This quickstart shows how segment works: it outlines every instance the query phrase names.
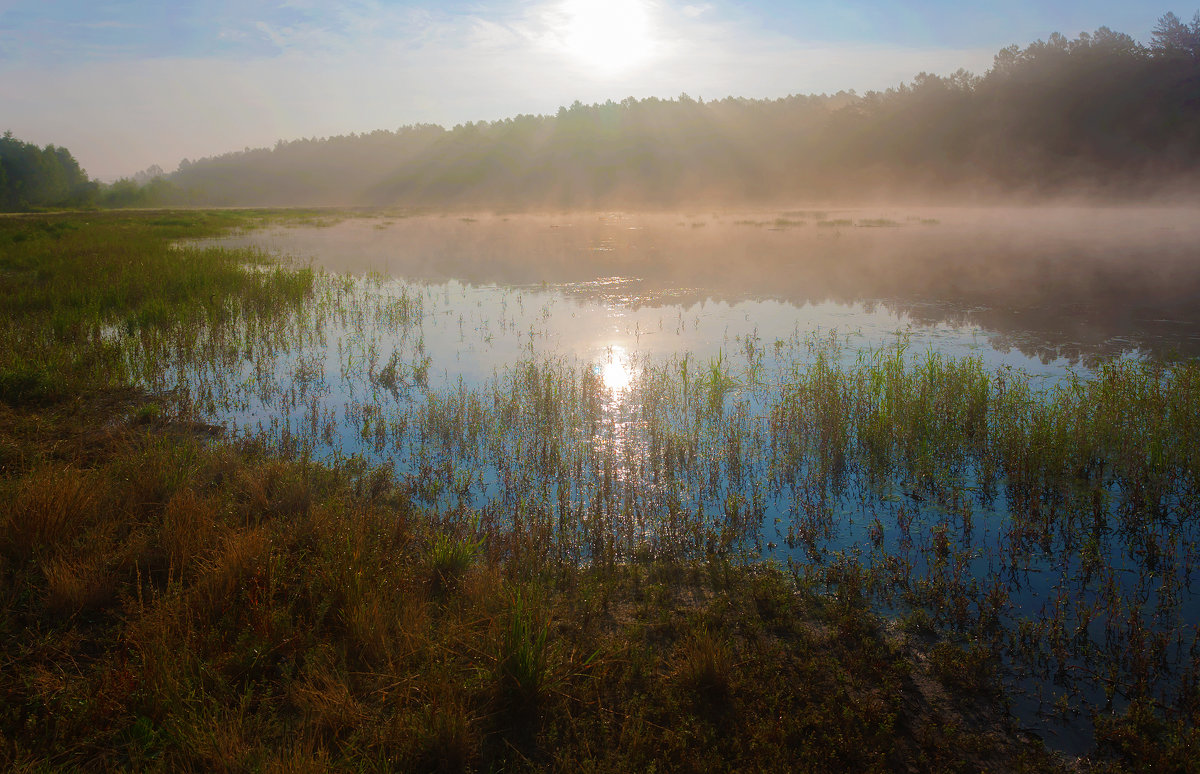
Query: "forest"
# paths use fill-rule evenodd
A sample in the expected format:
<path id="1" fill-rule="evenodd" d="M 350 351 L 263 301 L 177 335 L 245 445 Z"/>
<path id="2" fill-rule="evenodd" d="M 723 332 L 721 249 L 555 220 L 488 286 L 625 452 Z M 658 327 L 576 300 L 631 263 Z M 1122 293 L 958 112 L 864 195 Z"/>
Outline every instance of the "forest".
<path id="1" fill-rule="evenodd" d="M 18 211 L 33 207 L 54 206 L 75 206 L 95 201 L 100 187 L 91 181 L 67 149 L 49 144 L 44 148 L 15 139 L 10 131 L 0 137 L 0 211 Z"/>
<path id="2" fill-rule="evenodd" d="M 657 205 L 866 197 L 911 194 L 960 198 L 963 194 L 1129 197 L 1171 193 L 1188 186 L 1200 162 L 1200 14 L 1189 23 L 1170 13 L 1160 19 L 1148 46 L 1106 27 L 1070 40 L 1059 33 L 1026 46 L 1001 49 L 987 74 L 918 75 L 909 83 L 881 92 L 704 101 L 685 96 L 563 106 L 554 116 L 524 115 L 500 121 L 463 124 L 450 129 L 427 125 L 322 139 L 304 139 L 182 164 L 168 179 L 182 201 L 210 204 L 304 204 L 521 206 Z"/>
<path id="3" fill-rule="evenodd" d="M 0 149 L 0 201 L 6 209 L 82 200 L 111 206 L 190 205 L 327 205 L 525 207 L 647 206 L 920 195 L 927 198 L 1084 196 L 1130 200 L 1187 193 L 1200 164 L 1200 12 L 1189 23 L 1170 12 L 1159 19 L 1148 45 L 1106 27 L 1070 39 L 1057 33 L 1022 48 L 1014 45 L 999 51 L 986 74 L 920 75 L 885 92 L 794 95 L 776 99 L 727 98 L 707 101 L 686 96 L 562 106 L 555 115 L 522 115 L 498 121 L 467 123 L 449 129 L 427 124 L 324 138 L 304 138 L 193 161 L 184 159 L 170 175 L 155 168 L 105 187 L 91 186 L 63 148 L 38 150 L 7 137 Z M 45 159 L 58 158 L 61 171 Z"/>

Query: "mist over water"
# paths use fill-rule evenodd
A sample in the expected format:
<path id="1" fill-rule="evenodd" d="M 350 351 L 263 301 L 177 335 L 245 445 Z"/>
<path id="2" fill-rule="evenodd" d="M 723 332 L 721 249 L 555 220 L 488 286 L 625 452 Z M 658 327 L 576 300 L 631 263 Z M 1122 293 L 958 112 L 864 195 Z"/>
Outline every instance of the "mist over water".
<path id="1" fill-rule="evenodd" d="M 349 219 L 325 228 L 281 228 L 237 238 L 232 243 L 258 245 L 335 271 L 372 272 L 419 282 L 519 288 L 574 301 L 594 316 L 603 310 L 651 335 L 637 343 L 654 348 L 653 331 L 665 318 L 722 315 L 758 324 L 761 337 L 788 336 L 795 326 L 856 331 L 907 330 L 936 338 L 935 349 L 950 347 L 947 330 L 960 332 L 959 346 L 991 345 L 990 360 L 1039 370 L 1035 362 L 1082 364 L 1117 355 L 1184 357 L 1200 354 L 1200 223 L 1193 208 L 1145 208 L 1030 207 L 1026 208 L 892 208 L 716 213 L 428 216 Z M 687 338 L 689 347 L 714 342 L 712 330 Z M 715 312 L 717 303 L 738 308 L 739 314 Z"/>

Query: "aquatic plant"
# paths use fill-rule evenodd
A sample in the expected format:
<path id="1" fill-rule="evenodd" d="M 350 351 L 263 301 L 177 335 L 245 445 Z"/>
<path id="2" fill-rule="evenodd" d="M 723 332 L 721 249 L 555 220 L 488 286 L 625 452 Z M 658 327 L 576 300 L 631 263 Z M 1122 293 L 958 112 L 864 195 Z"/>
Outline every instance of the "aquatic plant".
<path id="1" fill-rule="evenodd" d="M 259 216 L 191 213 L 157 223 L 108 215 L 86 230 L 58 218 L 0 223 L 0 232 L 21 250 L 5 252 L 0 387 L 3 415 L 0 550 L 6 632 L 42 617 L 87 642 L 83 621 L 102 621 L 104 646 L 125 641 L 133 666 L 108 659 L 66 679 L 37 670 L 48 644 L 23 645 L 16 658 L 29 682 L 5 684 L 34 725 L 55 719 L 46 750 L 76 738 L 84 751 L 120 749 L 134 767 L 154 758 L 245 765 L 251 738 L 289 726 L 266 707 L 284 706 L 313 750 L 367 750 L 391 760 L 427 762 L 442 753 L 466 766 L 494 753 L 493 711 L 512 721 L 514 707 L 570 706 L 577 715 L 612 718 L 614 702 L 584 673 L 613 675 L 630 696 L 651 685 L 657 702 L 678 702 L 677 687 L 746 702 L 747 681 L 772 682 L 735 654 L 777 652 L 717 615 L 684 620 L 708 596 L 739 600 L 788 633 L 790 649 L 827 628 L 850 641 L 846 651 L 891 681 L 888 650 L 870 634 L 872 609 L 900 610 L 915 634 L 948 632 L 968 647 L 937 646 L 930 663 L 943 682 L 975 692 L 996 673 L 1066 715 L 1095 710 L 1101 741 L 1130 751 L 1146 737 L 1186 744 L 1198 662 L 1192 575 L 1196 566 L 1200 371 L 1195 363 L 1122 359 L 1052 382 L 904 343 L 863 351 L 834 332 L 762 344 L 755 334 L 732 340 L 713 357 L 626 355 L 629 383 L 613 390 L 591 363 L 537 349 L 477 382 L 448 379 L 425 344 L 428 327 L 453 322 L 452 290 L 271 265 L 263 254 L 171 243 L 258 221 Z M 501 315 L 478 334 L 537 341 L 543 332 Z M 693 704 L 654 705 L 629 726 L 696 714 Z M 877 762 L 893 728 L 864 721 L 861 742 Z M 603 629 L 637 603 L 644 638 Z M 840 695 L 860 721 L 901 701 L 894 692 L 880 707 Z M 789 650 L 794 679 L 818 680 L 819 669 Z M 652 760 L 645 734 L 629 742 L 627 762 Z M 762 559 L 787 569 L 763 570 L 789 591 L 754 585 Z M 242 741 L 204 749 L 202 726 Z M 563 615 L 580 626 L 577 639 L 551 624 Z M 586 638 L 607 631 L 603 654 Z M 774 693 L 774 709 L 800 700 Z"/>

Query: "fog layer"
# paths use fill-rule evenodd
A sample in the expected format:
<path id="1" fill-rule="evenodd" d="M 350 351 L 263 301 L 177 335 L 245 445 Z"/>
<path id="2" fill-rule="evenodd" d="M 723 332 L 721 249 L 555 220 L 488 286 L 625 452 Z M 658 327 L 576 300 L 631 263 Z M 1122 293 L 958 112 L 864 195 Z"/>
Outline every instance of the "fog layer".
<path id="1" fill-rule="evenodd" d="M 753 213 L 519 215 L 487 217 L 426 216 L 348 220 L 327 228 L 290 228 L 246 235 L 237 241 L 263 246 L 340 271 L 371 272 L 434 282 L 457 280 L 476 285 L 551 286 L 612 306 L 691 305 L 704 302 L 773 299 L 800 305 L 825 302 L 880 304 L 919 323 L 973 324 L 993 333 L 993 343 L 1047 360 L 1058 358 L 1084 362 L 1133 350 L 1165 357 L 1200 355 L 1200 222 L 1189 208 L 972 208 L 909 210 L 887 209 Z"/>
<path id="2" fill-rule="evenodd" d="M 1162 19 L 1149 47 L 1105 27 L 1072 40 L 1062 36 L 1000 51 L 987 74 L 919 75 L 910 83 L 882 93 L 793 96 L 778 100 L 728 99 L 706 102 L 690 98 L 626 100 L 588 106 L 576 103 L 552 116 L 527 116 L 447 128 L 425 125 L 367 134 L 279 143 L 272 149 L 249 150 L 182 164 L 147 202 L 222 205 L 299 205 L 334 204 L 529 209 L 863 199 L 903 195 L 958 201 L 965 197 L 1088 195 L 1129 199 L 1187 191 L 1200 165 L 1200 20 L 1187 25 L 1170 14 Z"/>

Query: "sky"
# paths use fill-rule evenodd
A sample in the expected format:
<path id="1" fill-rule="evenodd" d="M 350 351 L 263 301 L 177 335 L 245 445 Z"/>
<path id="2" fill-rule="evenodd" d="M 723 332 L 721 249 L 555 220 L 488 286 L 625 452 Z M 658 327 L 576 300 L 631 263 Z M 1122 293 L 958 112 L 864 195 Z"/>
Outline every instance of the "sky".
<path id="1" fill-rule="evenodd" d="M 65 145 L 92 177 L 110 181 L 156 164 L 171 172 L 181 161 L 303 137 L 320 137 L 427 123 L 444 125 L 554 112 L 562 105 L 658 96 L 774 98 L 794 94 L 886 89 L 924 72 L 949 74 L 961 67 L 983 74 L 999 49 L 1062 33 L 1071 38 L 1104 25 L 1143 41 L 1167 7 L 1151 9 L 1127 0 L 896 1 L 892 0 L 728 0 L 450 0 L 438 3 L 367 0 L 0 0 L 0 129 L 31 143 Z M 1194 9 L 1175 8 L 1180 17 L 1191 18 Z"/>

